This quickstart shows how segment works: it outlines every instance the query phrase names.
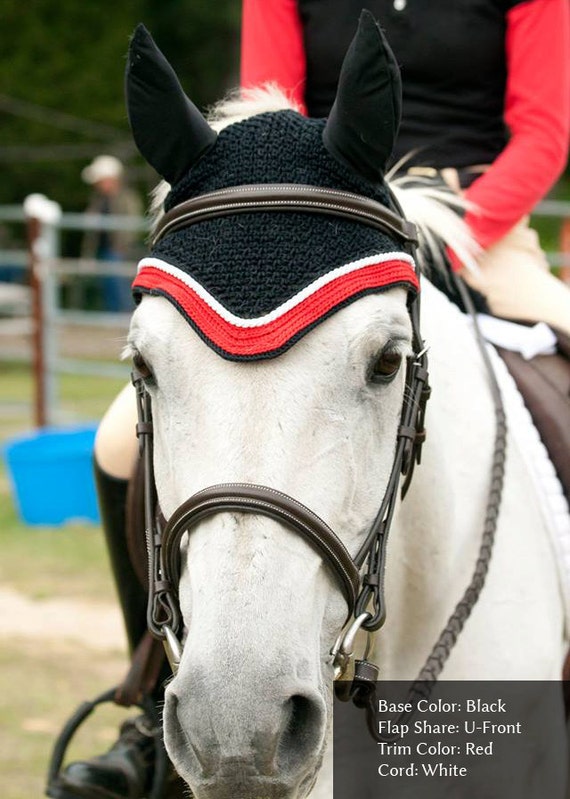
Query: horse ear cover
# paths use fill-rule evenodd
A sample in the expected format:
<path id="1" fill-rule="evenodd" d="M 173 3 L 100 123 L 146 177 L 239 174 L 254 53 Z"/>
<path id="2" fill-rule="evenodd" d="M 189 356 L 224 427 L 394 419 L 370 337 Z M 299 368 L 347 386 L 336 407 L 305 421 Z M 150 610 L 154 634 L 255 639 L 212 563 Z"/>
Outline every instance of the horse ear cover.
<path id="1" fill-rule="evenodd" d="M 173 69 L 155 43 L 144 25 L 138 24 L 130 41 L 125 78 L 125 90 L 128 116 L 135 142 L 144 159 L 164 178 L 172 185 L 184 177 L 201 156 L 214 145 L 217 135 L 205 120 L 201 113 L 185 94 Z"/>
<path id="2" fill-rule="evenodd" d="M 376 20 L 368 10 L 362 10 L 357 31 L 345 56 L 340 74 L 336 98 L 323 133 L 324 145 L 331 155 L 367 179 L 376 182 L 383 178 L 387 162 L 391 155 L 401 119 L 402 93 L 400 71 L 394 56 Z"/>

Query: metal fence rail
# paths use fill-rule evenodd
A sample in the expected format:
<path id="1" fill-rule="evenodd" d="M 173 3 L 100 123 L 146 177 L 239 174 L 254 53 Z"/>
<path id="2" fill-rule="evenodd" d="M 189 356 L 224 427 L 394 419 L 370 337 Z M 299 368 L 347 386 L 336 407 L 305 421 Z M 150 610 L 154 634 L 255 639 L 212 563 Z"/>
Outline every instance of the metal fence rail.
<path id="1" fill-rule="evenodd" d="M 58 381 L 62 374 L 90 375 L 128 378 L 128 366 L 119 362 L 120 346 L 117 347 L 117 361 L 95 357 L 66 357 L 63 353 L 63 335 L 74 336 L 73 329 L 85 328 L 92 330 L 117 330 L 126 335 L 130 317 L 128 312 L 99 311 L 85 310 L 80 282 L 89 279 L 98 281 L 107 276 L 131 279 L 137 266 L 132 262 L 109 262 L 90 259 L 61 257 L 61 234 L 65 231 L 147 231 L 149 222 L 142 217 L 77 213 L 62 213 L 58 205 L 39 195 L 33 195 L 27 206 L 0 206 L 0 223 L 25 225 L 29 245 L 28 250 L 0 249 L 0 269 L 10 267 L 10 272 L 19 271 L 22 279 L 7 283 L 0 283 L 0 358 L 4 360 L 29 359 L 33 365 L 35 380 L 35 421 L 38 426 L 57 423 L 59 419 Z M 61 307 L 62 286 L 74 287 L 78 307 L 72 309 Z M 18 337 L 25 339 L 25 347 L 7 347 L 2 339 Z"/>

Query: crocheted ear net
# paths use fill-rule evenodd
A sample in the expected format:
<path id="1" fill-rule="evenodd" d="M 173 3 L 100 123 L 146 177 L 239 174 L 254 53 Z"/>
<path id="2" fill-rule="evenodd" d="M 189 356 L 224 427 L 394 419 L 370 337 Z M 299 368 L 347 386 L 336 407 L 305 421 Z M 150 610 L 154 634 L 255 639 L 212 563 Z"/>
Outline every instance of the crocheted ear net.
<path id="1" fill-rule="evenodd" d="M 390 253 L 401 259 L 401 244 L 394 238 L 360 223 L 315 213 L 270 211 L 235 215 L 204 221 L 167 235 L 152 248 L 150 261 L 165 265 L 187 285 L 199 286 L 209 305 L 223 308 L 229 319 L 252 320 L 272 313 L 327 275 L 344 266 Z M 388 205 L 389 197 L 385 184 L 368 182 L 330 156 L 322 142 L 323 120 L 308 119 L 293 111 L 288 110 L 257 115 L 221 130 L 215 145 L 172 189 L 165 202 L 166 210 L 190 198 L 222 188 L 257 183 L 284 183 L 305 184 L 357 193 Z M 218 340 L 210 325 L 205 326 L 171 288 L 160 280 L 156 271 L 154 280 L 143 280 L 142 275 L 151 262 L 144 260 L 134 286 L 134 297 L 139 300 L 142 293 L 162 294 L 175 304 L 206 342 L 226 358 L 268 358 L 285 350 L 322 319 L 363 294 L 384 289 L 386 280 L 353 285 L 349 292 L 341 292 L 333 303 L 329 302 L 293 327 L 275 346 L 275 340 L 256 345 L 245 352 L 232 351 Z M 415 289 L 418 283 L 411 279 L 394 280 Z"/>

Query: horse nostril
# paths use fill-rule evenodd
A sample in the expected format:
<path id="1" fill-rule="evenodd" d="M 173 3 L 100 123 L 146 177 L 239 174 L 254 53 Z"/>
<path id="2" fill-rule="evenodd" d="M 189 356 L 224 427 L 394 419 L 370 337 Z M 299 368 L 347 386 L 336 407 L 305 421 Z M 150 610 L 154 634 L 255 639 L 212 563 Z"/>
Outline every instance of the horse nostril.
<path id="1" fill-rule="evenodd" d="M 323 713 L 320 705 L 303 695 L 293 695 L 284 703 L 284 709 L 286 724 L 281 740 L 279 750 L 279 763 L 287 769 L 296 770 L 318 746 L 323 733 Z"/>
<path id="2" fill-rule="evenodd" d="M 214 774 L 219 765 L 219 748 L 214 740 L 210 741 L 208 746 L 195 745 L 195 737 L 191 732 L 191 716 L 188 712 L 186 703 L 180 699 L 172 690 L 168 690 L 165 697 L 164 720 L 165 742 L 169 756 L 175 763 L 200 775 L 205 778 Z"/>

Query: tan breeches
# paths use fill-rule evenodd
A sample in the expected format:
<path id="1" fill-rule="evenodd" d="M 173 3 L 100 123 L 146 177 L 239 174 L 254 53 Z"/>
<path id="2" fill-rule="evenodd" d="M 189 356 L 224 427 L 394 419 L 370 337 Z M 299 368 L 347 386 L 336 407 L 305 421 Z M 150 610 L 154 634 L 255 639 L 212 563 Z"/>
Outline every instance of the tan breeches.
<path id="1" fill-rule="evenodd" d="M 122 479 L 129 479 L 132 474 L 138 453 L 138 441 L 136 437 L 137 410 L 134 387 L 129 382 L 115 399 L 105 414 L 99 426 L 95 442 L 94 454 L 98 465 L 111 476 Z"/>
<path id="2" fill-rule="evenodd" d="M 462 273 L 467 282 L 486 296 L 491 311 L 494 315 L 509 319 L 533 322 L 542 321 L 570 335 L 570 287 L 550 273 L 548 263 L 539 243 L 537 233 L 528 226 L 528 218 L 524 218 L 502 239 L 483 253 L 479 258 L 480 274 Z"/>

